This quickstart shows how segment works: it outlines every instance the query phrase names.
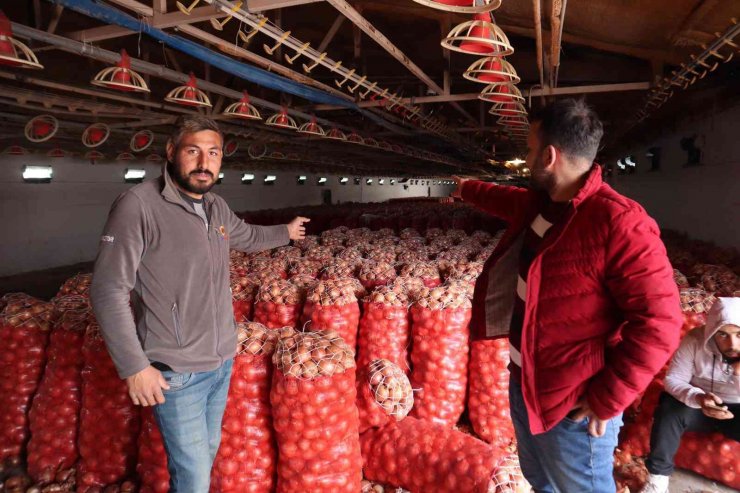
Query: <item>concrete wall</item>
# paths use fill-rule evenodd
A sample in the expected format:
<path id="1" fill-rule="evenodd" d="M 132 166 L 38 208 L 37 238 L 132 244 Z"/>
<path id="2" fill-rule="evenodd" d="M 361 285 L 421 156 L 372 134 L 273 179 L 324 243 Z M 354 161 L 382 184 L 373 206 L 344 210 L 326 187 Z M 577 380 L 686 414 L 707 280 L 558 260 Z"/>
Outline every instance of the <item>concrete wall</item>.
<path id="1" fill-rule="evenodd" d="M 689 117 L 676 123 L 675 127 L 648 145 L 634 146 L 625 155 L 634 155 L 637 164 L 635 174 L 614 176 L 612 183 L 617 190 L 641 203 L 662 227 L 686 232 L 693 237 L 714 242 L 719 245 L 740 248 L 740 132 L 740 104 L 717 110 L 699 117 Z M 686 167 L 687 154 L 680 146 L 681 138 L 696 135 L 703 152 L 702 166 Z M 660 146 L 662 155 L 660 171 L 650 172 L 650 159 L 645 155 L 651 146 Z"/>
<path id="2" fill-rule="evenodd" d="M 148 178 L 160 175 L 161 166 L 141 163 L 91 164 L 88 160 L 30 156 L 0 156 L 2 193 L 0 197 L 0 220 L 3 226 L 3 238 L 0 242 L 0 276 L 4 276 L 82 262 L 94 259 L 99 237 L 111 204 L 118 195 L 133 185 L 123 183 L 123 175 L 126 167 L 146 168 Z M 260 171 L 252 185 L 244 185 L 240 183 L 241 172 L 226 169 L 223 182 L 213 190 L 225 198 L 233 210 L 241 211 L 315 204 L 322 204 L 322 190 L 332 190 L 332 202 L 376 202 L 398 197 L 430 196 L 447 196 L 454 188 L 449 186 L 410 186 L 406 191 L 401 184 L 390 185 L 390 177 L 385 177 L 385 185 L 378 185 L 379 176 L 373 176 L 373 185 L 354 185 L 352 174 L 348 184 L 341 186 L 336 175 L 325 175 L 328 179 L 326 186 L 316 186 L 317 175 L 302 173 L 308 177 L 306 185 L 296 185 L 297 172 L 271 172 Z M 22 182 L 23 165 L 49 165 L 53 165 L 53 182 L 46 184 L 35 184 Z M 279 177 L 273 186 L 263 186 L 262 179 L 266 173 Z"/>

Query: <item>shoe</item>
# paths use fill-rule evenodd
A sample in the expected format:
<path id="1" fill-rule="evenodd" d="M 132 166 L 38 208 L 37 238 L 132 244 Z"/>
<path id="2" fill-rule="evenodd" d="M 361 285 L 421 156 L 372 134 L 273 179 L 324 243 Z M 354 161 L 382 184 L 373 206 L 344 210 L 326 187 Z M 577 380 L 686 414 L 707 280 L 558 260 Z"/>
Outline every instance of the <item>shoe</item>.
<path id="1" fill-rule="evenodd" d="M 648 474 L 648 480 L 639 493 L 668 493 L 669 476 L 661 475 Z"/>

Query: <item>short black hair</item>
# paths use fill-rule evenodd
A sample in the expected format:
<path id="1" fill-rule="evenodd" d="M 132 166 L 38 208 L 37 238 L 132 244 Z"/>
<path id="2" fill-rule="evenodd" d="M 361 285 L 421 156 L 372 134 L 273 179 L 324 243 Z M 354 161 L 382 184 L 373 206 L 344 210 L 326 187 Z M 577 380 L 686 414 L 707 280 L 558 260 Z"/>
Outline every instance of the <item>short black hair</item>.
<path id="1" fill-rule="evenodd" d="M 531 123 L 539 123 L 538 130 L 540 141 L 543 146 L 552 145 L 568 156 L 584 158 L 590 161 L 594 160 L 598 151 L 603 132 L 603 125 L 595 111 L 581 99 L 565 98 L 556 100 L 533 112 L 530 118 Z"/>
<path id="2" fill-rule="evenodd" d="M 211 130 L 216 132 L 220 135 L 223 146 L 224 137 L 216 121 L 201 115 L 182 115 L 175 121 L 175 130 L 170 137 L 170 141 L 176 150 L 184 134 L 200 132 L 206 130 Z"/>

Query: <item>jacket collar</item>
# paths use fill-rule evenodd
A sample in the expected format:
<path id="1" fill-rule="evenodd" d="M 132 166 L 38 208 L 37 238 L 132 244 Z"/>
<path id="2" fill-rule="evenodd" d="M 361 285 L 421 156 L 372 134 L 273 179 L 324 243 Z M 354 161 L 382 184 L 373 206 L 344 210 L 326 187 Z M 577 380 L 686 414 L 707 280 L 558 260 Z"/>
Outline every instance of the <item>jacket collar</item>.
<path id="1" fill-rule="evenodd" d="M 167 163 L 164 163 L 162 170 L 162 189 L 161 194 L 163 197 L 171 202 L 178 203 L 182 203 L 183 200 L 175 183 L 174 182 L 167 169 Z M 203 195 L 204 201 L 208 205 L 212 204 L 215 199 L 214 195 L 210 192 Z"/>
<path id="2" fill-rule="evenodd" d="M 598 191 L 603 183 L 602 176 L 602 169 L 600 165 L 594 163 L 588 174 L 585 184 L 583 186 L 572 200 L 572 203 L 575 209 L 586 199 Z"/>

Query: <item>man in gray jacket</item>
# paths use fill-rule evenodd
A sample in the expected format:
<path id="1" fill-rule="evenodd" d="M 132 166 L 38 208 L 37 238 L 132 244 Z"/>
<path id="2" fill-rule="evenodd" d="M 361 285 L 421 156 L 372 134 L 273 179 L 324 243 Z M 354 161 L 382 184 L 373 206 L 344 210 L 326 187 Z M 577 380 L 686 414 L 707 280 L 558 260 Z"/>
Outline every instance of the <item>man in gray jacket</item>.
<path id="1" fill-rule="evenodd" d="M 215 121 L 199 116 L 187 116 L 178 120 L 176 131 L 167 144 L 167 165 L 161 177 L 135 186 L 118 197 L 112 207 L 101 238 L 91 289 L 92 304 L 109 352 L 121 378 L 126 380 L 132 402 L 137 405 L 152 406 L 167 451 L 172 493 L 204 493 L 209 490 L 210 472 L 220 441 L 221 425 L 237 342 L 229 282 L 229 249 L 250 252 L 273 248 L 304 237 L 307 218 L 297 217 L 288 225 L 256 226 L 247 224 L 234 214 L 223 199 L 210 191 L 221 169 L 223 137 Z"/>

